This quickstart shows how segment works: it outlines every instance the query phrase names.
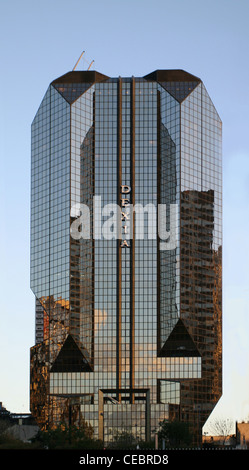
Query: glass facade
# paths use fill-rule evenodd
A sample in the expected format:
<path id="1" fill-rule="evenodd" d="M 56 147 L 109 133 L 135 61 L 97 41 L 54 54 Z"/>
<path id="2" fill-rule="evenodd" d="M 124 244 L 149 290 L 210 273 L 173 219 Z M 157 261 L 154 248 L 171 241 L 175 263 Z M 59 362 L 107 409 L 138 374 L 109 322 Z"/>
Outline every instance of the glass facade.
<path id="1" fill-rule="evenodd" d="M 55 426 L 62 422 L 78 424 L 84 419 L 93 426 L 95 436 L 108 443 L 118 431 L 125 430 L 144 440 L 149 440 L 163 419 L 179 419 L 189 423 L 196 443 L 200 441 L 201 429 L 221 395 L 221 376 L 222 354 L 221 338 L 222 254 L 221 121 L 201 80 L 183 71 L 155 71 L 144 78 L 110 78 L 95 72 L 71 72 L 51 82 L 32 124 L 31 251 L 31 287 L 35 295 L 37 308 L 37 327 L 36 344 L 31 350 L 31 411 L 42 429 Z M 171 205 L 176 208 L 174 244 L 172 230 Z M 160 207 L 165 211 L 162 227 Z"/>

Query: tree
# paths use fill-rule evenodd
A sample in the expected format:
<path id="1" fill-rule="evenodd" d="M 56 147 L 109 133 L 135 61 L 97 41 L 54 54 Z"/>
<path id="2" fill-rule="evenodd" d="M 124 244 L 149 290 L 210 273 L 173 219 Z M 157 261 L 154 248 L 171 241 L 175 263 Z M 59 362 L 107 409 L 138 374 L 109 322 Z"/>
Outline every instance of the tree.
<path id="1" fill-rule="evenodd" d="M 113 439 L 108 445 L 108 448 L 115 449 L 132 449 L 136 448 L 137 442 L 137 441 L 134 435 L 130 432 L 125 430 L 119 431 L 118 430 L 114 432 Z"/>
<path id="2" fill-rule="evenodd" d="M 234 424 L 232 420 L 228 418 L 220 418 L 212 421 L 210 421 L 208 429 L 209 429 L 209 432 L 211 435 L 220 436 L 222 439 L 223 446 L 226 440 L 233 432 L 233 424 Z"/>
<path id="3" fill-rule="evenodd" d="M 164 420 L 159 423 L 160 427 L 158 434 L 159 440 L 165 440 L 167 445 L 174 447 L 186 447 L 191 445 L 192 441 L 192 437 L 189 431 L 188 423 L 181 422 L 177 420 L 171 421 Z"/>
<path id="4" fill-rule="evenodd" d="M 35 441 L 40 443 L 43 447 L 50 449 L 79 449 L 88 449 L 101 448 L 103 443 L 93 438 L 93 429 L 87 422 L 83 422 L 80 427 L 74 426 L 66 426 L 63 424 L 55 428 L 44 431 L 40 431 L 35 439 Z"/>

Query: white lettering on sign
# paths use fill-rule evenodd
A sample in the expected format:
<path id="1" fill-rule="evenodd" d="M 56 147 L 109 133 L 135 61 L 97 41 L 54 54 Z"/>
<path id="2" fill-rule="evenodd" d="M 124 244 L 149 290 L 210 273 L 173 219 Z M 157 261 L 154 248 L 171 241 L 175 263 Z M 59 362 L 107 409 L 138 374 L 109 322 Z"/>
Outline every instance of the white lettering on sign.
<path id="1" fill-rule="evenodd" d="M 127 239 L 131 239 L 131 216 L 130 218 L 131 213 L 130 208 L 131 210 L 130 200 L 127 196 L 124 198 L 120 197 L 122 198 L 120 199 L 121 209 L 121 221 L 123 222 L 122 227 L 122 234 L 125 234 L 125 239 L 122 238 L 120 243 L 122 248 L 129 248 L 130 246 L 127 241 Z M 127 185 L 121 185 L 121 195 L 122 197 L 122 194 L 128 195 L 131 191 L 131 187 Z"/>

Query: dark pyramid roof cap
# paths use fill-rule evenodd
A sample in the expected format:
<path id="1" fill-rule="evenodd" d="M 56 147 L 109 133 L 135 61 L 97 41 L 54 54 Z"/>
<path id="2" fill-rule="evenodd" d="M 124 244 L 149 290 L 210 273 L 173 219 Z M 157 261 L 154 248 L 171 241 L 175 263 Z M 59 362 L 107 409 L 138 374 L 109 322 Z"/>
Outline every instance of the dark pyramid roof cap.
<path id="1" fill-rule="evenodd" d="M 73 103 L 93 85 L 92 83 L 59 83 L 57 84 L 53 84 L 53 86 L 63 97 L 67 102 L 71 104 Z"/>
<path id="2" fill-rule="evenodd" d="M 95 71 L 72 71 L 56 79 L 51 83 L 56 90 L 61 94 L 68 103 L 72 104 L 76 100 L 91 87 L 94 83 L 104 81 L 110 78 Z"/>
<path id="3" fill-rule="evenodd" d="M 183 70 L 157 70 L 144 77 L 147 80 L 157 81 L 168 93 L 180 103 L 194 90 L 195 87 L 201 83 L 201 80 L 197 77 Z"/>
<path id="4" fill-rule="evenodd" d="M 96 71 L 72 71 L 63 75 L 52 81 L 53 85 L 61 83 L 91 83 L 100 82 L 109 79 L 109 77 L 100 73 Z"/>
<path id="5" fill-rule="evenodd" d="M 201 79 L 183 70 L 179 69 L 174 69 L 172 70 L 157 70 L 143 77 L 147 80 L 155 81 L 160 82 L 191 82 L 196 81 L 201 84 Z"/>

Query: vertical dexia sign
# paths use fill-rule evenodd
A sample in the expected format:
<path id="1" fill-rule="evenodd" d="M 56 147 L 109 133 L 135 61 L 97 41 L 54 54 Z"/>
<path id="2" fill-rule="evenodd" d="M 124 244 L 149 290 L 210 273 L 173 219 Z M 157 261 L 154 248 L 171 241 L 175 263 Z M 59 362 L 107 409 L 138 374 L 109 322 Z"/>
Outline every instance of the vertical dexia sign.
<path id="1" fill-rule="evenodd" d="M 151 204 L 144 205 L 137 203 L 133 206 L 130 202 L 130 197 L 131 187 L 127 185 L 121 185 L 120 190 L 120 205 L 113 203 L 106 204 L 102 207 L 101 200 L 101 196 L 93 196 L 93 214 L 91 214 L 88 206 L 80 203 L 74 205 L 71 209 L 71 217 L 75 219 L 72 223 L 70 229 L 71 237 L 76 240 L 91 238 L 90 228 L 91 226 L 91 216 L 93 223 L 93 238 L 96 240 L 104 239 L 109 240 L 120 240 L 120 244 L 122 248 L 130 248 L 130 241 L 133 237 L 138 240 L 151 240 L 159 238 L 159 250 L 172 250 L 177 247 L 178 239 L 178 204 L 170 204 L 168 209 L 165 204 Z M 166 222 L 169 217 L 169 231 L 166 230 Z M 147 214 L 147 230 L 145 230 L 145 214 Z M 135 226 L 133 231 L 133 219 Z M 169 208 L 169 215 L 166 213 Z"/>
<path id="2" fill-rule="evenodd" d="M 132 228 L 132 224 L 133 218 L 131 217 L 132 215 L 130 209 L 131 205 L 130 202 L 130 198 L 129 196 L 131 191 L 131 187 L 127 185 L 121 185 L 121 197 L 120 202 L 121 212 L 122 232 L 121 247 L 124 248 L 129 248 L 130 246 L 127 240 L 132 239 L 131 234 L 133 233 Z"/>

